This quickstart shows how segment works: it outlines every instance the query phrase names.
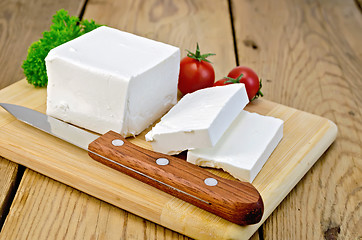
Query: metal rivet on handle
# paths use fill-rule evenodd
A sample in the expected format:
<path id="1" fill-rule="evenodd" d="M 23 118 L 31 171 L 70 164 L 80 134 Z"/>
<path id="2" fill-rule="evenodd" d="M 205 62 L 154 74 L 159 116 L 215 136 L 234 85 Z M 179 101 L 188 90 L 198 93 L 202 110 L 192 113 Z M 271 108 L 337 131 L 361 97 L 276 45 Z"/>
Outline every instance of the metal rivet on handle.
<path id="1" fill-rule="evenodd" d="M 218 182 L 216 179 L 212 178 L 206 178 L 204 181 L 205 184 L 209 186 L 215 186 L 219 183 Z"/>
<path id="2" fill-rule="evenodd" d="M 124 141 L 120 139 L 116 139 L 112 141 L 112 145 L 117 146 L 122 146 L 124 143 Z"/>
<path id="3" fill-rule="evenodd" d="M 165 158 L 158 158 L 157 160 L 156 158 L 156 163 L 159 165 L 168 165 L 169 164 L 169 160 Z"/>

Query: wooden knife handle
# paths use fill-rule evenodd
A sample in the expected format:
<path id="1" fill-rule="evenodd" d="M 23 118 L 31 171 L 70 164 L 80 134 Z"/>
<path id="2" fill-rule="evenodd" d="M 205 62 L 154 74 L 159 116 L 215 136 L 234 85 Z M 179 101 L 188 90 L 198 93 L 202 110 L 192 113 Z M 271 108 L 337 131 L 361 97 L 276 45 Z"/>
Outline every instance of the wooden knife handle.
<path id="1" fill-rule="evenodd" d="M 150 185 L 214 214 L 234 223 L 241 225 L 246 225 L 258 223 L 262 218 L 264 207 L 262 199 L 259 193 L 251 183 L 225 179 L 215 175 L 197 166 L 179 158 L 151 151 L 137 146 L 129 142 L 120 135 L 111 131 L 89 144 L 89 155 L 94 159 L 108 166 Z"/>

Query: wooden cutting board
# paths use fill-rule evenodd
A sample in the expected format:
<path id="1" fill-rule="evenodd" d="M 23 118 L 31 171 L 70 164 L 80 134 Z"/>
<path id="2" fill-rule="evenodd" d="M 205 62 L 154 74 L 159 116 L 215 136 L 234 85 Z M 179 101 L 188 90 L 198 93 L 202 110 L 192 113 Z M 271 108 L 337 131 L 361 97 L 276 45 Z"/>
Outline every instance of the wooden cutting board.
<path id="1" fill-rule="evenodd" d="M 285 120 L 284 131 L 284 137 L 256 178 L 253 183 L 263 197 L 265 208 L 263 219 L 260 223 L 249 226 L 240 226 L 227 221 L 134 179 L 107 167 L 91 159 L 85 151 L 34 128 L 18 121 L 4 110 L 0 108 L 0 155 L 86 193 L 175 231 L 197 239 L 248 239 L 259 227 L 332 143 L 335 139 L 337 134 L 337 126 L 329 120 L 315 115 L 265 100 L 261 99 L 252 102 L 245 109 L 252 112 L 276 117 Z M 27 84 L 26 80 L 22 80 L 0 91 L 0 102 L 13 103 L 34 109 L 41 112 L 45 112 L 46 106 L 46 89 L 39 89 Z M 144 148 L 150 149 L 150 145 L 144 140 L 144 135 L 148 130 L 135 138 L 129 138 L 130 141 Z M 232 177 L 223 171 L 209 169 L 215 174 L 231 179 Z"/>

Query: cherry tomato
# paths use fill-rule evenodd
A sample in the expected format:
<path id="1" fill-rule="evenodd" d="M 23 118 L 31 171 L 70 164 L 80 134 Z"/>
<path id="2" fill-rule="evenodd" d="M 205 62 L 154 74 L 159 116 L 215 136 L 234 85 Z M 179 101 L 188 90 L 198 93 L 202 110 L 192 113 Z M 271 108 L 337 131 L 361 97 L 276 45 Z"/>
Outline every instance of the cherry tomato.
<path id="1" fill-rule="evenodd" d="M 260 90 L 262 86 L 261 81 L 255 72 L 250 68 L 243 66 L 239 66 L 237 67 L 236 67 L 230 71 L 226 78 L 220 80 L 214 83 L 214 86 L 218 86 L 235 83 L 244 83 L 247 91 L 248 97 L 250 101 L 260 96 L 264 96 Z"/>
<path id="2" fill-rule="evenodd" d="M 215 75 L 213 67 L 207 59 L 206 61 L 206 57 L 210 56 L 215 54 L 205 54 L 201 55 L 198 44 L 197 46 L 196 53 L 192 53 L 189 51 L 188 55 L 181 60 L 180 65 L 180 71 L 179 76 L 178 87 L 182 94 L 191 93 L 195 91 L 203 88 L 212 87 L 214 83 L 215 79 Z"/>

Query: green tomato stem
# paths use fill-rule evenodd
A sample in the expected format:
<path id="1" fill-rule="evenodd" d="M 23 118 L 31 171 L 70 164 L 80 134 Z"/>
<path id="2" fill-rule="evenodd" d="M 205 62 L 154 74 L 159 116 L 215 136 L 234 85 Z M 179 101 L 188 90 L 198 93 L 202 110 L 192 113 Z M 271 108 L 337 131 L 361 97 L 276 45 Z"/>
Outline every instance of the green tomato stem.
<path id="1" fill-rule="evenodd" d="M 203 61 L 210 63 L 211 63 L 210 61 L 206 59 L 206 58 L 210 56 L 217 55 L 212 53 L 203 54 L 201 55 L 199 47 L 199 46 L 198 42 L 197 45 L 196 52 L 194 53 L 188 50 L 186 51 L 188 52 L 187 56 L 196 60 L 200 62 Z"/>
<path id="2" fill-rule="evenodd" d="M 225 83 L 239 83 L 241 79 L 244 75 L 242 74 L 236 78 L 226 77 L 225 78 L 229 80 L 225 81 Z"/>

